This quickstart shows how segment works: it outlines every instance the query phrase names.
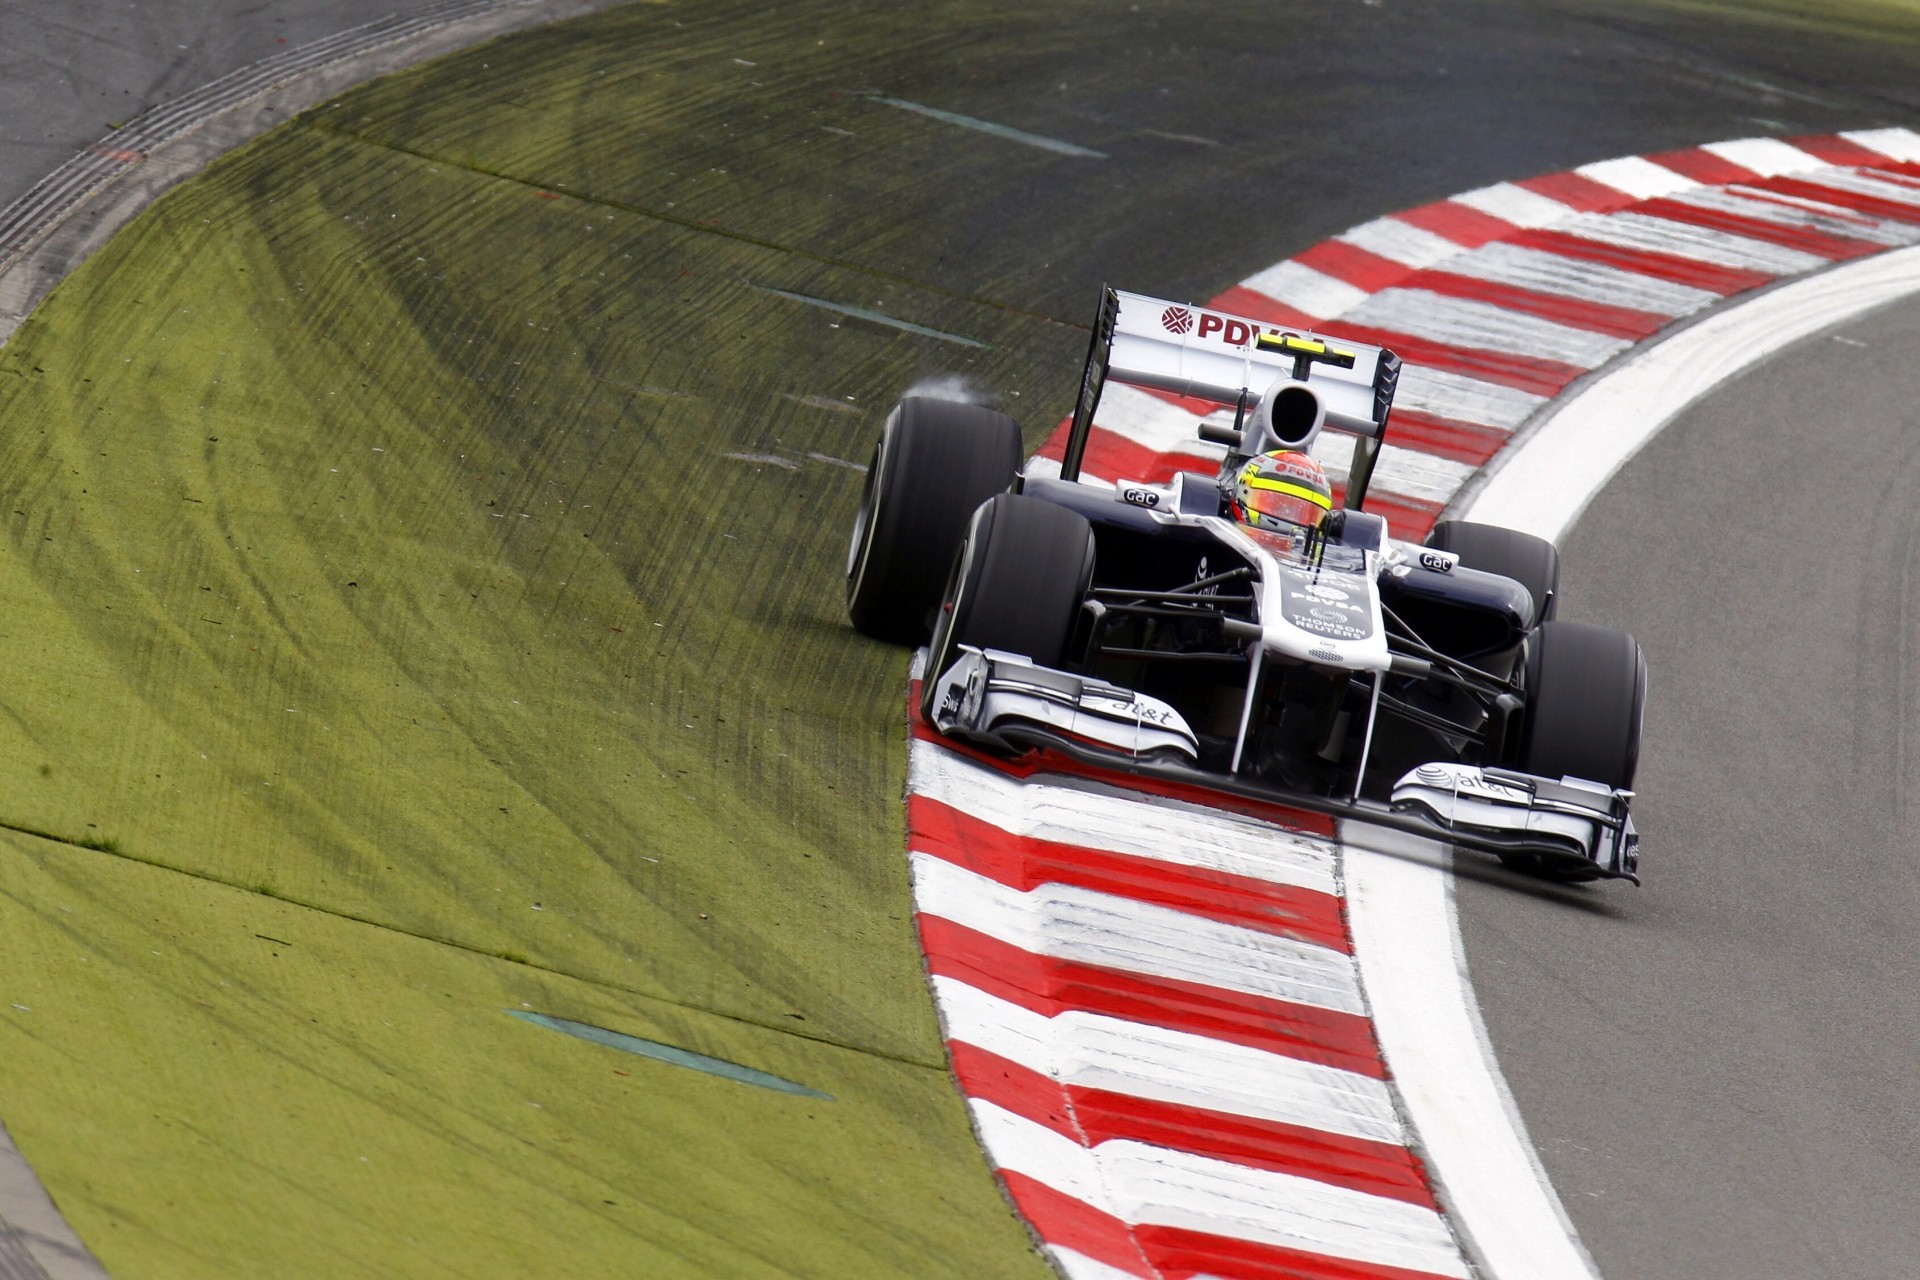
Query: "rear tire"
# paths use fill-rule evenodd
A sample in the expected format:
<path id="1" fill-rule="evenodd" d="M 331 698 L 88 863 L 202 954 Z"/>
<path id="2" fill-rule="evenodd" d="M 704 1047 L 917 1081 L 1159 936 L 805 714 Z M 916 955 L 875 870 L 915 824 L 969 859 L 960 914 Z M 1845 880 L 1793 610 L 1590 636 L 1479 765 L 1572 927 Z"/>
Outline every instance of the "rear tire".
<path id="1" fill-rule="evenodd" d="M 1034 497 L 1000 493 L 978 506 L 953 566 L 934 629 L 923 683 L 922 710 L 928 719 L 938 676 L 951 665 L 960 644 L 1023 654 L 1040 666 L 1056 668 L 1063 663 L 1078 611 L 1092 582 L 1095 542 L 1090 522 L 1078 513 Z"/>
<path id="2" fill-rule="evenodd" d="M 1455 554 L 1466 567 L 1507 577 L 1526 587 L 1535 604 L 1529 630 L 1554 617 L 1558 597 L 1559 565 L 1557 548 L 1546 540 L 1504 527 L 1463 521 L 1443 521 L 1435 525 L 1426 538 L 1425 546 Z"/>
<path id="3" fill-rule="evenodd" d="M 1644 657 L 1634 637 L 1620 630 L 1592 624 L 1557 620 L 1543 623 L 1529 641 L 1525 681 L 1527 701 L 1518 765 L 1525 772 L 1553 779 L 1571 775 L 1619 789 L 1631 789 L 1637 768 L 1646 678 Z"/>
<path id="4" fill-rule="evenodd" d="M 1019 469 L 1022 453 L 1019 429 L 1009 416 L 977 405 L 914 397 L 901 400 L 886 420 L 872 457 L 849 548 L 846 586 L 848 614 L 856 629 L 877 639 L 916 645 L 926 640 L 953 555 L 973 512 L 985 498 L 1008 489 Z"/>

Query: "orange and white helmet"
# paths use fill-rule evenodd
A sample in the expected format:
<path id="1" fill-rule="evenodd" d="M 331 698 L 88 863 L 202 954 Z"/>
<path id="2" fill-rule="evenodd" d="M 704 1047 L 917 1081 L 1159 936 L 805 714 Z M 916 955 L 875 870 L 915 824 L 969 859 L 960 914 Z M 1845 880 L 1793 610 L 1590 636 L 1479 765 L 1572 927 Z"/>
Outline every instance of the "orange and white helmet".
<path id="1" fill-rule="evenodd" d="M 1233 519 L 1253 527 L 1281 533 L 1318 528 L 1332 506 L 1332 489 L 1320 465 L 1306 453 L 1289 450 L 1274 450 L 1251 458 L 1234 479 L 1231 506 Z"/>

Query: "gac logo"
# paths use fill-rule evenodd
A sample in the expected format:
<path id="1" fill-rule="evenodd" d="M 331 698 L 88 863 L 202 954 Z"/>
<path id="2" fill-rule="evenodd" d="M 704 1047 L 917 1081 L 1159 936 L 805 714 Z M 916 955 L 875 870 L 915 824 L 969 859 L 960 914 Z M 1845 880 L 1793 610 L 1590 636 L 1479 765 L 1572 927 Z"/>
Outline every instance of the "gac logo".
<path id="1" fill-rule="evenodd" d="M 1422 567 L 1438 573 L 1451 573 L 1458 562 L 1458 557 L 1449 553 L 1429 549 L 1421 551 L 1419 561 Z"/>
<path id="2" fill-rule="evenodd" d="M 1122 500 L 1129 504 L 1151 509 L 1158 507 L 1162 497 L 1157 491 L 1147 488 L 1130 486 L 1121 491 Z"/>

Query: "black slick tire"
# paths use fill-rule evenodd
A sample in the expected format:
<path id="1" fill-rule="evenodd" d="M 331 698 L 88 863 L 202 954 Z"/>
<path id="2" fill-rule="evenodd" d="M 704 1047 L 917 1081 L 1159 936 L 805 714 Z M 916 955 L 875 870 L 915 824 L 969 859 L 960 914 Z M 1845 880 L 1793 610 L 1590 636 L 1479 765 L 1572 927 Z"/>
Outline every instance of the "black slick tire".
<path id="1" fill-rule="evenodd" d="M 926 641 L 953 556 L 972 514 L 985 498 L 1010 488 L 1023 454 L 1018 427 L 1009 416 L 981 406 L 912 396 L 901 401 L 888 416 L 874 450 L 853 529 L 847 564 L 846 595 L 849 616 L 856 629 L 879 640 L 916 645 Z"/>
<path id="2" fill-rule="evenodd" d="M 1078 513 L 1034 497 L 1000 493 L 978 507 L 953 565 L 933 632 L 923 689 L 922 714 L 928 714 L 937 677 L 949 667 L 960 644 L 1021 654 L 1043 667 L 1061 667 L 1078 613 L 1092 579 L 1095 543 L 1091 523 Z"/>
<path id="3" fill-rule="evenodd" d="M 1554 779 L 1573 776 L 1620 789 L 1631 789 L 1637 768 L 1646 679 L 1645 660 L 1635 638 L 1621 630 L 1587 623 L 1554 620 L 1543 623 L 1529 641 L 1525 679 L 1527 704 L 1517 765 L 1525 772 Z"/>
<path id="4" fill-rule="evenodd" d="M 1643 654 L 1634 638 L 1622 631 L 1592 624 L 1552 620 L 1543 623 L 1529 640 L 1525 677 L 1528 702 L 1517 766 L 1525 772 L 1554 779 L 1571 776 L 1630 790 L 1637 768 L 1646 676 Z M 1565 882 L 1591 880 L 1598 874 L 1590 865 L 1572 859 L 1517 852 L 1499 854 L 1501 862 L 1514 871 Z"/>

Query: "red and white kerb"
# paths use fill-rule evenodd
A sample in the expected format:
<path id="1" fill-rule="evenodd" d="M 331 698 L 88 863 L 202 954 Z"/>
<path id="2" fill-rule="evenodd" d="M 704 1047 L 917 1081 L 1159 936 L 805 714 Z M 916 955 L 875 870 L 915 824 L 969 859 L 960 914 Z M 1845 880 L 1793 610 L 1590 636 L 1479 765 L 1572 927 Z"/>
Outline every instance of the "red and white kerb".
<path id="1" fill-rule="evenodd" d="M 1375 1038 L 1345 916 L 1340 849 L 1324 819 L 1097 776 L 1059 760 L 1011 765 L 976 755 L 915 725 L 908 796 L 909 852 L 918 925 L 955 1073 L 990 1161 L 1050 1256 L 1071 1280 L 1226 1278 L 1364 1280 L 1468 1277 L 1471 1266 L 1424 1167 Z M 1587 165 L 1573 171 L 1492 186 L 1364 224 L 1254 275 L 1201 308 L 1169 307 L 1160 321 L 1172 333 L 1223 333 L 1230 314 L 1391 347 L 1406 361 L 1369 501 L 1400 538 L 1419 539 L 1463 483 L 1556 394 L 1673 322 L 1751 289 L 1920 239 L 1920 136 L 1897 128 L 1791 140 L 1751 139 Z M 1084 459 L 1087 476 L 1163 481 L 1178 469 L 1216 470 L 1220 449 L 1197 440 L 1195 417 L 1214 408 L 1110 383 Z M 1330 449 L 1320 460 L 1338 484 L 1345 449 Z M 1062 456 L 1064 424 L 1032 466 Z"/>
<path id="2" fill-rule="evenodd" d="M 1786 140 L 1759 138 L 1589 164 L 1572 171 L 1494 185 L 1369 222 L 1253 275 L 1188 316 L 1197 334 L 1221 331 L 1231 315 L 1388 346 L 1405 360 L 1384 449 L 1371 481 L 1369 507 L 1386 515 L 1395 536 L 1418 540 L 1461 485 L 1555 394 L 1669 325 L 1741 293 L 1830 265 L 1920 241 L 1920 135 L 1901 128 Z M 1215 470 L 1221 450 L 1197 439 L 1194 419 L 1215 407 L 1109 384 L 1083 463 L 1085 475 L 1162 482 L 1178 469 Z M 1333 440 L 1319 458 L 1336 481 L 1343 479 L 1349 448 Z M 1065 424 L 1039 452 L 1043 460 L 1063 456 Z"/>

